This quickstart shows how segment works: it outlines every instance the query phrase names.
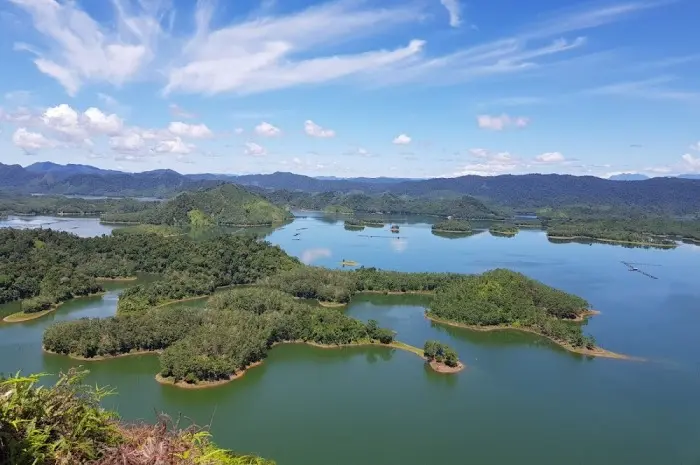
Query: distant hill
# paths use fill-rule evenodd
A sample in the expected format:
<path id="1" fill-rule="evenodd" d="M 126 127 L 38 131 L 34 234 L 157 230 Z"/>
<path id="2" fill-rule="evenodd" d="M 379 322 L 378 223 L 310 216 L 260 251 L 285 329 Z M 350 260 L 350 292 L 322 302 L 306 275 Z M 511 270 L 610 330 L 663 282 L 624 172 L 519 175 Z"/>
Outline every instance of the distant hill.
<path id="1" fill-rule="evenodd" d="M 247 186 L 262 193 L 278 190 L 313 193 L 360 193 L 369 195 L 390 194 L 403 198 L 455 199 L 465 196 L 475 197 L 497 205 L 520 210 L 533 211 L 538 208 L 578 205 L 592 205 L 634 208 L 680 215 L 700 213 L 700 181 L 694 178 L 698 175 L 687 175 L 682 178 L 654 178 L 632 182 L 623 182 L 588 176 L 541 174 L 487 176 L 470 176 L 389 182 L 369 182 L 356 179 L 320 179 L 292 173 L 279 172 L 268 174 L 232 176 L 222 175 L 183 175 L 171 170 L 159 170 L 134 174 L 104 171 L 97 174 L 75 174 L 65 177 L 59 177 L 41 170 L 34 172 L 18 165 L 0 165 L 0 190 L 18 193 L 66 194 L 123 197 L 150 197 L 169 198 L 180 192 L 205 189 L 226 182 Z"/>
<path id="2" fill-rule="evenodd" d="M 683 174 L 676 177 L 684 179 L 689 179 L 700 180 L 700 174 Z"/>
<path id="3" fill-rule="evenodd" d="M 119 171 L 105 170 L 90 165 L 72 164 L 62 165 L 50 162 L 38 162 L 26 167 L 25 170 L 31 173 L 49 175 L 49 174 L 60 178 L 65 178 L 73 175 L 88 174 L 115 174 Z"/>
<path id="4" fill-rule="evenodd" d="M 622 173 L 615 175 L 611 176 L 607 179 L 618 181 L 637 181 L 646 180 L 650 178 L 645 175 L 636 173 Z"/>
<path id="5" fill-rule="evenodd" d="M 261 196 L 247 191 L 243 188 L 232 184 L 223 184 L 216 187 L 207 189 L 181 193 L 171 199 L 146 210 L 130 213 L 109 214 L 102 217 L 103 222 L 118 222 L 178 226 L 236 225 L 241 226 L 267 225 L 285 222 L 291 217 L 289 213 L 283 209 L 272 204 Z"/>

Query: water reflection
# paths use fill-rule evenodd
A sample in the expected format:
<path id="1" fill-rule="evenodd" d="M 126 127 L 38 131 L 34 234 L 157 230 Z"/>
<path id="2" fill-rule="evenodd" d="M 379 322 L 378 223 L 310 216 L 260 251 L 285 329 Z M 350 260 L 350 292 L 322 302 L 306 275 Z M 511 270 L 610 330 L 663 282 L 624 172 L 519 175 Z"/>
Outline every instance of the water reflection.
<path id="1" fill-rule="evenodd" d="M 309 265 L 318 260 L 318 259 L 331 257 L 332 254 L 330 249 L 326 248 L 314 248 L 305 250 L 301 253 L 300 260 L 305 264 Z"/>

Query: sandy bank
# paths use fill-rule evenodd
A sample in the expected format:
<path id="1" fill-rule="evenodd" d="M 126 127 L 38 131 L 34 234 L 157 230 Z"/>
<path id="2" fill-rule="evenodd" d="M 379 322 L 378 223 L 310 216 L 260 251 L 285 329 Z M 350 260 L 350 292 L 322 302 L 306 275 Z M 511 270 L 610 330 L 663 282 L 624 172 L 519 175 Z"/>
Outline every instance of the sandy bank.
<path id="1" fill-rule="evenodd" d="M 451 374 L 456 373 L 462 371 L 465 367 L 465 365 L 459 361 L 457 367 L 452 367 L 434 360 L 429 362 L 429 366 L 436 372 L 444 374 Z"/>

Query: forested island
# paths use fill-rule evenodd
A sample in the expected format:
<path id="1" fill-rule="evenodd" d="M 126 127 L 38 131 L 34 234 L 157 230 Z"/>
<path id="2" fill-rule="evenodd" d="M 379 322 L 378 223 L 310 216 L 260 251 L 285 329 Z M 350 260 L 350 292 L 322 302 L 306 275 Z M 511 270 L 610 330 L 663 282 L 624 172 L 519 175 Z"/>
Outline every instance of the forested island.
<path id="1" fill-rule="evenodd" d="M 328 213 L 349 214 L 359 215 L 364 214 L 411 215 L 439 216 L 446 217 L 451 215 L 459 218 L 478 219 L 502 219 L 505 214 L 500 209 L 487 205 L 482 201 L 474 197 L 454 194 L 442 197 L 418 196 L 407 196 L 388 193 L 369 194 L 365 193 L 346 193 L 333 192 L 315 193 L 280 190 L 259 192 L 272 203 L 291 209 L 323 211 Z"/>
<path id="2" fill-rule="evenodd" d="M 449 219 L 444 221 L 438 222 L 433 224 L 431 228 L 432 232 L 451 233 L 471 233 L 472 229 L 471 224 L 467 221 L 463 220 Z"/>
<path id="3" fill-rule="evenodd" d="M 478 275 L 469 275 L 438 288 L 426 316 L 434 321 L 479 330 L 514 329 L 532 332 L 545 336 L 569 350 L 583 354 L 619 358 L 625 357 L 596 347 L 595 338 L 583 334 L 580 322 L 593 313 L 586 300 L 545 285 L 516 272 L 504 269 L 497 269 Z"/>
<path id="4" fill-rule="evenodd" d="M 156 464 L 199 465 L 274 465 L 274 462 L 253 456 L 238 454 L 215 446 L 207 429 L 194 426 L 182 429 L 176 421 L 162 414 L 155 423 L 128 423 L 120 420 L 116 412 L 103 409 L 101 401 L 112 392 L 106 388 L 89 386 L 83 381 L 87 372 L 74 369 L 59 375 L 54 384 L 47 384 L 43 375 L 0 377 L 0 463 L 16 465 L 50 465 L 69 464 L 73 465 Z"/>
<path id="5" fill-rule="evenodd" d="M 489 233 L 494 236 L 513 237 L 519 233 L 519 227 L 513 224 L 509 223 L 493 223 L 489 228 Z"/>
<path id="6" fill-rule="evenodd" d="M 438 341 L 430 340 L 425 343 L 423 352 L 426 359 L 433 370 L 442 373 L 455 373 L 463 369 L 464 365 L 460 362 L 456 351 L 446 344 L 441 343 Z"/>
<path id="7" fill-rule="evenodd" d="M 292 219 L 291 214 L 283 209 L 272 204 L 258 195 L 232 184 L 223 184 L 217 187 L 191 192 L 184 192 L 165 202 L 137 212 L 104 214 L 101 218 L 102 222 L 107 223 L 166 225 L 181 227 L 206 228 L 213 226 L 267 226 L 284 223 Z"/>
<path id="8" fill-rule="evenodd" d="M 326 304 L 346 304 L 357 292 L 408 293 L 436 293 L 429 316 L 471 325 L 521 327 L 541 333 L 576 351 L 583 347 L 593 354 L 603 354 L 590 338 L 583 336 L 580 325 L 561 321 L 581 317 L 589 307 L 585 301 L 503 269 L 479 275 L 463 275 L 448 273 L 405 273 L 366 268 L 348 271 L 305 266 L 279 249 L 253 237 L 224 235 L 197 241 L 185 236 L 168 237 L 148 233 L 84 238 L 48 230 L 9 230 L 0 230 L 0 298 L 5 302 L 22 299 L 25 313 L 36 311 L 29 303 L 38 298 L 51 305 L 101 289 L 97 278 L 132 277 L 136 272 L 158 273 L 161 280 L 131 287 L 121 294 L 115 318 L 66 322 L 49 327 L 44 336 L 45 350 L 85 358 L 106 357 L 146 351 L 161 352 L 161 379 L 175 383 L 197 384 L 227 381 L 264 358 L 268 349 L 279 342 L 298 341 L 330 346 L 371 343 L 393 344 L 393 332 L 348 318 L 340 309 L 311 306 L 296 299 L 313 299 Z M 212 295 L 220 287 L 251 283 L 255 288 L 233 290 L 213 296 L 205 311 L 165 306 L 179 300 Z"/>
<path id="9" fill-rule="evenodd" d="M 676 246 L 676 240 L 682 240 L 690 242 L 700 242 L 700 222 L 694 221 L 673 220 L 660 218 L 630 218 L 626 219 L 610 219 L 559 221 L 550 221 L 547 225 L 547 234 L 550 239 L 559 240 L 587 239 L 667 248 L 672 248 Z"/>
<path id="10" fill-rule="evenodd" d="M 376 227 L 380 228 L 385 225 L 384 221 L 379 218 L 349 218 L 344 221 L 344 225 L 346 229 L 353 229 L 360 230 L 365 228 L 363 227 Z"/>
<path id="11" fill-rule="evenodd" d="M 103 214 L 114 213 L 134 213 L 152 208 L 160 202 L 154 201 L 145 201 L 133 199 L 92 199 L 72 198 L 61 196 L 29 196 L 11 195 L 4 193 L 0 193 L 0 217 L 5 217 L 9 215 L 30 216 L 40 215 L 86 217 L 98 217 Z"/>

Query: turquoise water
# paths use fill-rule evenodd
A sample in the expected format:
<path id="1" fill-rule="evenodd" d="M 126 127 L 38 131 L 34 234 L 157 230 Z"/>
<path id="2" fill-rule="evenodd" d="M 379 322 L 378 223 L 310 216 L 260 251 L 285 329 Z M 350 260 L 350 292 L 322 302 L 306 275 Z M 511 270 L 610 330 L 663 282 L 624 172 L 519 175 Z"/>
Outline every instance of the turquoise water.
<path id="1" fill-rule="evenodd" d="M 541 231 L 523 231 L 514 238 L 494 238 L 486 232 L 458 240 L 432 236 L 429 224 L 402 222 L 400 234 L 394 236 L 386 229 L 368 228 L 361 232 L 345 231 L 341 220 L 304 218 L 272 233 L 267 239 L 308 263 L 339 268 L 341 259 L 355 260 L 363 265 L 408 271 L 478 272 L 497 267 L 507 267 L 588 299 L 601 314 L 591 319 L 585 329 L 609 350 L 646 358 L 646 362 L 594 359 L 572 354 L 535 335 L 510 332 L 480 333 L 432 324 L 422 316 L 430 298 L 410 296 L 357 296 L 346 311 L 361 320 L 373 318 L 396 331 L 400 340 L 420 347 L 426 339 L 438 339 L 455 347 L 468 368 L 455 375 L 439 375 L 430 370 L 413 354 L 379 347 L 325 350 L 299 345 L 275 347 L 266 362 L 235 382 L 215 389 L 188 391 L 157 384 L 152 378 L 159 368 L 156 356 L 141 356 L 89 363 L 90 381 L 115 387 L 119 394 L 107 401 L 127 419 L 152 419 L 156 410 L 211 425 L 216 441 L 223 446 L 271 457 L 281 465 L 338 464 L 342 465 L 451 463 L 540 465 L 583 464 L 699 465 L 700 461 L 700 292 L 696 282 L 700 263 L 700 247 L 685 245 L 670 251 L 595 244 L 551 244 Z M 42 329 L 53 320 L 114 314 L 119 284 L 104 297 L 72 301 L 45 319 L 13 325 L 0 325 L 0 371 L 60 371 L 78 362 L 40 353 Z M 628 271 L 620 261 L 633 262 L 659 280 Z"/>

